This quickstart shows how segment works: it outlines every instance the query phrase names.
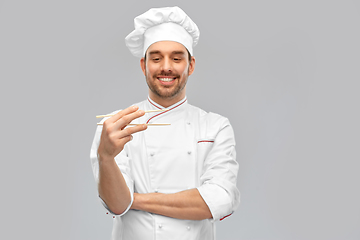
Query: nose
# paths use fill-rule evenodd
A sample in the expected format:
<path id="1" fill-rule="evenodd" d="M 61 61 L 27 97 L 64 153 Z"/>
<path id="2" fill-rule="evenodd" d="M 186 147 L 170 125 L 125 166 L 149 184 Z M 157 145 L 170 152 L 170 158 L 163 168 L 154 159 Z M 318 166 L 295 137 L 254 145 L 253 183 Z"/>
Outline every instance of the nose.
<path id="1" fill-rule="evenodd" d="M 164 58 L 162 66 L 162 69 L 161 70 L 167 73 L 173 72 L 172 71 L 172 64 L 169 58 Z"/>

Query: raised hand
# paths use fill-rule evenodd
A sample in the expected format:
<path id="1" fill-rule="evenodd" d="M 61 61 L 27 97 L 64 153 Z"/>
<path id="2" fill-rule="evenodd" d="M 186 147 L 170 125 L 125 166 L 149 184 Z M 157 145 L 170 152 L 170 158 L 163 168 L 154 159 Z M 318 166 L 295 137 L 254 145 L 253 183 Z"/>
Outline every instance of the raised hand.
<path id="1" fill-rule="evenodd" d="M 103 128 L 99 146 L 98 151 L 99 160 L 103 161 L 112 160 L 123 150 L 125 144 L 131 140 L 132 140 L 132 134 L 142 131 L 147 129 L 147 125 L 143 124 L 131 127 L 125 127 L 135 119 L 141 117 L 146 113 L 142 110 L 138 110 L 138 106 L 131 106 L 117 113 L 113 116 L 106 120 L 103 124 Z"/>

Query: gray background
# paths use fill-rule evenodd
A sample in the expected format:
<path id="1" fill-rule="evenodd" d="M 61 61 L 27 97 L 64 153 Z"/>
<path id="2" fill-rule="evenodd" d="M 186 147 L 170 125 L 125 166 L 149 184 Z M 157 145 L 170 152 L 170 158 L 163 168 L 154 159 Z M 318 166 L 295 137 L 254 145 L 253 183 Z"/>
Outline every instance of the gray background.
<path id="1" fill-rule="evenodd" d="M 188 83 L 188 98 L 190 103 L 206 110 L 219 113 L 229 118 L 235 129 L 240 167 L 238 182 L 243 201 L 235 214 L 218 224 L 217 239 L 266 240 L 328 239 L 333 240 L 360 239 L 359 144 L 359 127 L 360 3 L 354 0 L 270 1 L 188 1 L 110 1 L 78 0 L 47 1 L 3 0 L 0 4 L 1 151 L 1 239 L 109 239 L 112 226 L 112 218 L 106 214 L 99 202 L 90 166 L 89 152 L 97 121 L 94 116 L 126 107 L 147 97 L 147 88 L 137 59 L 132 56 L 124 44 L 124 38 L 133 28 L 133 18 L 152 7 L 171 6 L 177 5 L 184 9 L 199 26 L 201 33 L 199 45 L 195 48 L 196 68 Z"/>

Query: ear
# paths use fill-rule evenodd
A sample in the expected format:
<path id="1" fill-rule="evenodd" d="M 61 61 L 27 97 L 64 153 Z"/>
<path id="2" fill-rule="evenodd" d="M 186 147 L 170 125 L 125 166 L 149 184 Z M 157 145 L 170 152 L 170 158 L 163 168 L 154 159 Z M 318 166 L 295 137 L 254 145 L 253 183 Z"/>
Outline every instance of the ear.
<path id="1" fill-rule="evenodd" d="M 144 75 L 146 76 L 146 65 L 144 57 L 142 59 L 141 57 L 140 64 L 140 65 Z"/>
<path id="2" fill-rule="evenodd" d="M 191 60 L 189 64 L 189 75 L 188 73 L 189 76 L 194 72 L 195 68 L 195 56 L 194 58 L 192 55 Z"/>

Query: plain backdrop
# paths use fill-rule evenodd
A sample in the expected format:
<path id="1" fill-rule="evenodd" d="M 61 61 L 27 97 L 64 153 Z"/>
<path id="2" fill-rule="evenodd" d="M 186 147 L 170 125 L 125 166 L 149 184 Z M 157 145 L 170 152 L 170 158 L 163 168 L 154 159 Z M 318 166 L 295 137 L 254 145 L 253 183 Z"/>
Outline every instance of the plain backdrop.
<path id="1" fill-rule="evenodd" d="M 97 121 L 95 115 L 107 113 L 146 99 L 147 87 L 139 65 L 139 60 L 131 55 L 124 43 L 124 37 L 133 30 L 133 18 L 152 7 L 179 6 L 197 23 L 201 32 L 199 44 L 194 50 L 196 61 L 195 73 L 189 78 L 187 96 L 190 104 L 229 117 L 236 134 L 238 161 L 240 165 L 238 184 L 242 196 L 240 208 L 230 217 L 217 223 L 217 240 L 360 240 L 360 157 L 359 150 L 360 12 L 360 2 L 355 0 L 316 0 L 288 1 L 284 0 L 160 1 L 61 0 L 56 1 L 34 0 L 1 0 L 0 5 L 1 153 L 1 239 L 99 240 L 111 238 L 112 220 L 100 204 L 90 165 L 89 152 Z"/>

